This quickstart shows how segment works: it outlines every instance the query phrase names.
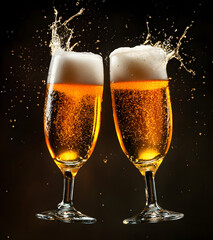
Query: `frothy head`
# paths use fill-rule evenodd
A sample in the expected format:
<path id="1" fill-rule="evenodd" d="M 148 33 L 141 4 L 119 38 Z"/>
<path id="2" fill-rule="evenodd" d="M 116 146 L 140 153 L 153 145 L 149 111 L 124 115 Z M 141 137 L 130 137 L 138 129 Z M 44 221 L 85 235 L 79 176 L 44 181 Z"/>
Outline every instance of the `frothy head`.
<path id="1" fill-rule="evenodd" d="M 99 85 L 103 85 L 104 80 L 103 71 L 103 61 L 101 56 L 96 54 L 84 52 L 73 52 L 75 51 L 68 52 L 61 49 L 53 53 L 50 64 L 48 78 L 47 83 L 52 83 L 75 84 L 82 84 Z"/>
<path id="2" fill-rule="evenodd" d="M 168 79 L 166 68 L 167 64 L 167 57 L 166 53 L 163 49 L 149 45 L 142 45 L 131 48 L 127 47 L 115 49 L 110 55 L 110 76 L 111 82 L 114 82 L 130 80 L 157 80 L 164 79 L 162 80 Z"/>

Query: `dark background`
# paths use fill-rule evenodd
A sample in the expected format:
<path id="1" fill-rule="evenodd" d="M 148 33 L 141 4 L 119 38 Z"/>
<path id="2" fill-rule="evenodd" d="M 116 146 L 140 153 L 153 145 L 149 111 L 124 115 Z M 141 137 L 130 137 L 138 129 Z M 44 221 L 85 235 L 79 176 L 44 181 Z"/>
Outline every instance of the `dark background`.
<path id="1" fill-rule="evenodd" d="M 6 1 L 1 10 L 0 33 L 0 134 L 0 152 L 1 160 L 0 183 L 0 239 L 66 239 L 71 238 L 86 239 L 209 239 L 212 234 L 212 179 L 211 175 L 212 159 L 211 149 L 212 145 L 212 128 L 210 121 L 212 114 L 212 58 L 213 50 L 212 13 L 213 1 L 175 1 L 135 1 L 96 0 L 92 1 L 58 1 L 32 0 L 27 2 L 22 1 Z M 145 204 L 144 181 L 138 170 L 129 162 L 120 148 L 116 135 L 112 116 L 109 83 L 108 54 L 116 48 L 123 46 L 134 46 L 144 42 L 147 31 L 146 26 L 147 19 L 153 36 L 153 41 L 162 40 L 167 36 L 174 35 L 174 45 L 187 26 L 194 20 L 180 51 L 187 66 L 195 70 L 196 74 L 194 77 L 183 69 L 179 69 L 180 64 L 174 59 L 168 65 L 168 73 L 171 78 L 170 85 L 174 119 L 174 129 L 171 147 L 156 176 L 156 181 L 159 205 L 168 209 L 182 212 L 186 215 L 182 220 L 156 224 L 145 224 L 130 226 L 123 225 L 122 220 L 135 214 L 142 210 Z M 96 225 L 73 225 L 39 220 L 35 217 L 35 213 L 53 208 L 61 201 L 63 180 L 62 175 L 50 156 L 46 146 L 43 134 L 43 109 L 47 74 L 51 56 L 49 46 L 50 37 L 49 25 L 54 21 L 53 6 L 57 9 L 64 20 L 74 14 L 82 7 L 86 8 L 83 15 L 73 20 L 70 24 L 75 30 L 73 43 L 81 40 L 81 44 L 74 49 L 78 51 L 90 51 L 103 54 L 105 64 L 105 83 L 101 130 L 96 147 L 91 157 L 78 173 L 76 181 L 74 198 L 76 208 L 85 213 L 98 219 Z"/>

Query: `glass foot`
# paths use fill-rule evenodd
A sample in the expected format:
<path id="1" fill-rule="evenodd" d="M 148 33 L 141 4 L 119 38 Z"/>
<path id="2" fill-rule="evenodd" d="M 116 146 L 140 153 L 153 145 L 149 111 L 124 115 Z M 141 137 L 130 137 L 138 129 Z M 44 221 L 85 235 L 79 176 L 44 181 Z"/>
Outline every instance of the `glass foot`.
<path id="1" fill-rule="evenodd" d="M 166 221 L 171 221 L 180 219 L 184 217 L 184 215 L 185 214 L 172 211 L 164 210 L 158 206 L 156 207 L 147 207 L 140 213 L 130 218 L 124 220 L 123 223 L 126 224 L 137 224 L 145 222 L 152 223 L 156 223 Z"/>
<path id="2" fill-rule="evenodd" d="M 73 223 L 88 224 L 92 224 L 96 223 L 97 220 L 96 219 L 85 215 L 78 211 L 73 207 L 69 208 L 60 208 L 53 210 L 45 211 L 41 213 L 36 214 L 36 217 L 40 219 L 54 221 L 58 221 L 66 223 Z"/>

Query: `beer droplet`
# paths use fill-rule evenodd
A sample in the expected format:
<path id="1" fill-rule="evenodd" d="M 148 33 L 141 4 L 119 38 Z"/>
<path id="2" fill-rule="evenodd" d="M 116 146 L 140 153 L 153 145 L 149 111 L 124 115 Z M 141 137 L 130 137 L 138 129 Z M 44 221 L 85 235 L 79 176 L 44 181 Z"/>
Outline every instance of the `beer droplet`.
<path id="1" fill-rule="evenodd" d="M 108 160 L 106 159 L 105 159 L 102 161 L 106 164 Z"/>

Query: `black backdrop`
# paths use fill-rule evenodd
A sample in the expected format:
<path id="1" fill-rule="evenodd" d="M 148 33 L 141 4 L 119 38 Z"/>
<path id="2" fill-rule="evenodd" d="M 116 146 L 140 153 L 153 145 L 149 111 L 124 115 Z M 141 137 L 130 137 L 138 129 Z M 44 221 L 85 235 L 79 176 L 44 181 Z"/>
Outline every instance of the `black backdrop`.
<path id="1" fill-rule="evenodd" d="M 114 1 L 110 0 L 78 1 L 31 1 L 5 2 L 1 10 L 0 37 L 1 44 L 0 63 L 0 130 L 1 134 L 0 141 L 1 170 L 0 177 L 0 239 L 61 239 L 65 238 L 114 239 L 192 239 L 196 238 L 207 239 L 211 236 L 211 206 L 212 202 L 211 177 L 212 158 L 210 149 L 212 144 L 212 127 L 209 123 L 212 112 L 212 44 L 213 40 L 212 25 L 212 1 L 153 1 Z M 126 226 L 121 223 L 123 219 L 139 212 L 144 206 L 145 202 L 143 178 L 135 167 L 130 163 L 121 150 L 115 132 L 112 116 L 109 86 L 108 54 L 116 48 L 123 46 L 134 46 L 143 42 L 147 32 L 146 25 L 147 19 L 155 40 L 164 40 L 164 34 L 180 37 L 186 27 L 194 20 L 180 51 L 186 63 L 195 58 L 188 66 L 197 72 L 194 77 L 183 69 L 179 69 L 179 63 L 173 59 L 168 65 L 168 73 L 171 78 L 170 85 L 174 119 L 174 129 L 171 147 L 156 176 L 156 181 L 159 205 L 168 209 L 183 212 L 186 216 L 181 220 L 167 223 Z M 59 170 L 52 160 L 45 144 L 43 133 L 43 110 L 45 86 L 50 58 L 49 42 L 50 38 L 49 26 L 54 20 L 53 5 L 65 19 L 74 14 L 82 7 L 87 10 L 70 24 L 74 27 L 75 35 L 73 42 L 81 41 L 80 45 L 76 47 L 76 51 L 90 51 L 103 54 L 105 64 L 105 85 L 101 128 L 97 144 L 93 154 L 77 175 L 74 197 L 76 208 L 89 215 L 98 218 L 96 225 L 74 225 L 36 220 L 35 213 L 53 208 L 61 201 L 63 179 Z"/>

